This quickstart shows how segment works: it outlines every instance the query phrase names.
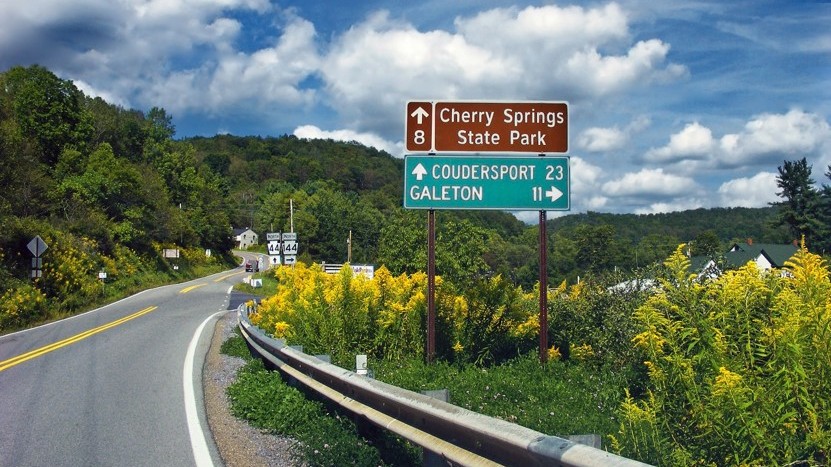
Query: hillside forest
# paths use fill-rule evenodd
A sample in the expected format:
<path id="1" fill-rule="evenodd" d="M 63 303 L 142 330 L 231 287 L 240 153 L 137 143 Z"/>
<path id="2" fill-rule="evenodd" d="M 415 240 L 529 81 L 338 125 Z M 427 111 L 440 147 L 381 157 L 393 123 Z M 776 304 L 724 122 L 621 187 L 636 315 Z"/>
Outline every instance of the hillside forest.
<path id="1" fill-rule="evenodd" d="M 85 95 L 73 83 L 40 66 L 14 67 L 0 74 L 0 301 L 0 331 L 49 318 L 50 309 L 71 314 L 106 293 L 98 273 L 107 272 L 105 283 L 140 286 L 145 274 L 163 273 L 172 279 L 201 267 L 232 266 L 232 227 L 250 227 L 260 234 L 294 228 L 300 243 L 300 262 L 345 263 L 351 234 L 352 262 L 386 266 L 393 275 L 426 269 L 426 212 L 402 209 L 403 161 L 385 152 L 353 142 L 300 139 L 292 135 L 187 137 L 177 139 L 173 118 L 160 106 L 145 111 L 125 108 Z M 691 254 L 718 254 L 731 244 L 748 238 L 767 243 L 787 243 L 804 236 L 812 251 L 826 252 L 831 188 L 814 188 L 810 167 L 804 159 L 779 166 L 782 203 L 764 208 L 722 208 L 650 215 L 587 213 L 574 214 L 548 220 L 548 274 L 550 283 L 575 282 L 580 277 L 639 272 L 666 259 L 682 242 L 691 246 Z M 509 213 L 497 211 L 438 211 L 437 216 L 437 274 L 459 286 L 498 275 L 530 291 L 538 276 L 538 226 L 523 223 Z M 38 234 L 50 246 L 43 256 L 42 277 L 31 279 L 32 257 L 26 246 Z M 182 254 L 175 262 L 163 256 L 167 249 L 178 249 Z"/>

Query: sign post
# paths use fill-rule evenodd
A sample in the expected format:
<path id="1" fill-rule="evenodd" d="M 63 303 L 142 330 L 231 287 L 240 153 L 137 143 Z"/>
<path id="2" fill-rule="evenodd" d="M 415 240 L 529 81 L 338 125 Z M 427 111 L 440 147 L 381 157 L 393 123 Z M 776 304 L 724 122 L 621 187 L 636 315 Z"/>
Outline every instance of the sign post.
<path id="1" fill-rule="evenodd" d="M 41 237 L 38 235 L 27 244 L 27 247 L 33 256 L 32 263 L 31 279 L 36 279 L 42 277 L 42 260 L 41 256 L 48 247 L 48 246 Z"/>
<path id="2" fill-rule="evenodd" d="M 405 161 L 405 181 L 404 208 L 428 209 L 428 289 L 427 294 L 428 332 L 426 350 L 428 363 L 432 360 L 435 344 L 434 276 L 435 272 L 435 209 L 470 209 L 539 210 L 540 256 L 539 278 L 540 286 L 540 362 L 545 363 L 548 357 L 547 292 L 547 250 L 546 211 L 551 210 L 570 210 L 570 170 L 568 157 L 545 158 L 546 153 L 567 153 L 569 144 L 568 102 L 409 101 L 406 106 L 405 123 L 405 148 L 409 152 L 433 156 L 408 156 Z M 537 153 L 539 158 L 506 158 L 440 157 L 434 155 L 439 152 L 480 154 L 485 153 Z"/>
<path id="3" fill-rule="evenodd" d="M 294 265 L 296 262 L 296 257 L 298 250 L 297 234 L 293 232 L 287 233 L 282 233 L 282 248 L 283 264 L 288 265 Z"/>
<path id="4" fill-rule="evenodd" d="M 266 238 L 268 242 L 267 245 L 267 249 L 269 256 L 269 261 L 270 267 L 275 266 L 281 264 L 280 257 L 282 250 L 281 233 L 267 233 Z"/>

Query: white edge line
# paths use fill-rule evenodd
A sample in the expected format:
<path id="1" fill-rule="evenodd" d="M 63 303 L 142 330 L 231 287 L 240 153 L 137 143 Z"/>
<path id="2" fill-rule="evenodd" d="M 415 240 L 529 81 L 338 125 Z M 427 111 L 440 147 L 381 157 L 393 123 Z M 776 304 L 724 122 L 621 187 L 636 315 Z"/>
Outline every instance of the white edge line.
<path id="1" fill-rule="evenodd" d="M 195 387 L 197 383 L 194 379 L 194 358 L 197 345 L 200 337 L 208 322 L 218 315 L 226 313 L 226 310 L 214 314 L 205 319 L 197 329 L 188 347 L 185 359 L 183 371 L 183 385 L 186 417 L 191 444 L 196 466 L 198 467 L 214 465 L 207 443 L 206 438 L 199 419 L 197 406 L 196 402 Z"/>

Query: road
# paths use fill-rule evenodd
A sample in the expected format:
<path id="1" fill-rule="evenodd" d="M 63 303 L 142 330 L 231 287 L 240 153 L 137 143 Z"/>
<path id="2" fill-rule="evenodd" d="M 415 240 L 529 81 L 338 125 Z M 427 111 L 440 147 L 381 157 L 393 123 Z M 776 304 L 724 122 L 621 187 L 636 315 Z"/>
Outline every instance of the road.
<path id="1" fill-rule="evenodd" d="M 48 325 L 0 337 L 0 466 L 197 466 L 221 464 L 205 421 L 200 374 L 215 320 L 227 310 L 235 308 L 243 295 L 231 293 L 232 285 L 251 273 L 237 269 L 189 282 L 145 291 L 110 305 Z"/>

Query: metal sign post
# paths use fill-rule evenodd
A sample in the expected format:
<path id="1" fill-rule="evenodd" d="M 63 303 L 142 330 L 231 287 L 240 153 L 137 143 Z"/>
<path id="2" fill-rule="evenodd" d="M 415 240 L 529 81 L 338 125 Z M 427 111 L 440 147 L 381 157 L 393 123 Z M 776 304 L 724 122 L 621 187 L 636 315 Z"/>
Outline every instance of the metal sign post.
<path id="1" fill-rule="evenodd" d="M 539 212 L 539 282 L 540 286 L 539 311 L 539 323 L 540 327 L 539 344 L 539 358 L 541 363 L 546 363 L 548 359 L 548 333 L 547 310 L 547 292 L 548 288 L 547 267 L 547 211 L 542 208 Z M 546 154 L 540 154 L 543 158 Z"/>
<path id="2" fill-rule="evenodd" d="M 428 212 L 428 233 L 427 246 L 428 250 L 427 301 L 427 334 L 426 357 L 427 363 L 431 363 L 435 355 L 435 319 L 436 315 L 435 308 L 435 230 L 435 211 L 431 208 Z"/>
<path id="3" fill-rule="evenodd" d="M 41 237 L 38 235 L 27 244 L 27 247 L 34 257 L 32 260 L 32 265 L 31 278 L 36 279 L 42 277 L 42 260 L 41 256 L 48 247 L 48 246 Z"/>

